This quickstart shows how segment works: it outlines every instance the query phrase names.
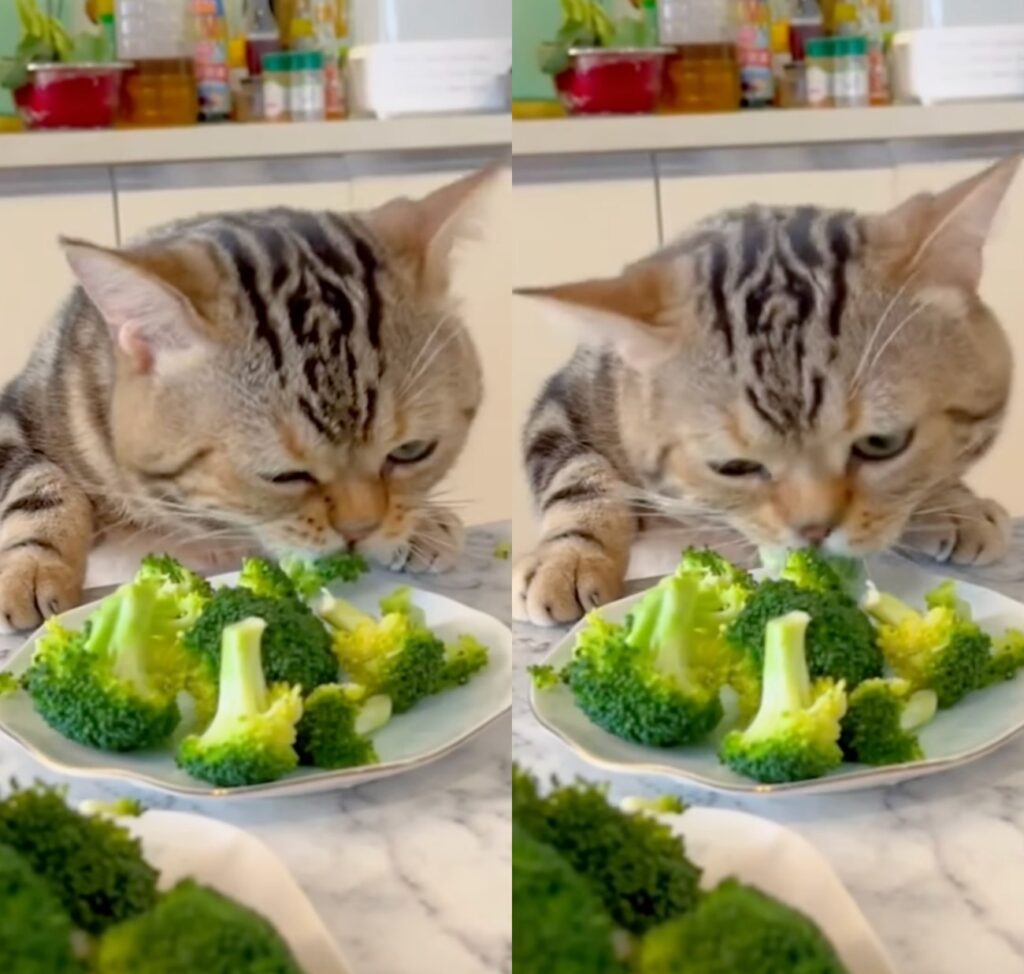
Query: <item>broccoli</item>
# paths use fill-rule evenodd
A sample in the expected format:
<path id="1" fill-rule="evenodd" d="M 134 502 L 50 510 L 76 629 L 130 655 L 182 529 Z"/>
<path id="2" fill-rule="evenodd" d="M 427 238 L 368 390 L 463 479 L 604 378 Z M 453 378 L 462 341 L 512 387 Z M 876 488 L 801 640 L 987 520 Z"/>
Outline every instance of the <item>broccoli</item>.
<path id="1" fill-rule="evenodd" d="M 0 801 L 0 845 L 10 846 L 24 858 L 35 873 L 44 879 L 60 899 L 75 925 L 90 933 L 99 933 L 111 925 L 138 915 L 151 908 L 157 898 L 157 872 L 145 861 L 139 841 L 120 825 L 109 818 L 82 815 L 67 806 L 65 790 L 38 784 L 31 788 L 19 789 L 16 784 L 10 793 Z"/>
<path id="2" fill-rule="evenodd" d="M 725 625 L 734 619 L 756 587 L 756 583 L 747 571 L 736 566 L 719 554 L 710 550 L 690 548 L 684 552 L 676 574 L 681 577 L 691 577 L 699 583 L 703 605 L 702 612 L 706 613 L 706 624 L 710 627 Z"/>
<path id="3" fill-rule="evenodd" d="M 794 611 L 804 612 L 812 618 L 806 636 L 807 658 L 811 677 L 829 677 L 844 681 L 850 689 L 864 680 L 882 676 L 884 663 L 871 620 L 852 599 L 842 593 L 813 591 L 799 587 L 787 579 L 764 581 L 752 595 L 738 617 L 727 629 L 728 640 L 749 654 L 760 668 L 763 657 L 766 627 L 770 621 Z"/>
<path id="4" fill-rule="evenodd" d="M 528 668 L 529 673 L 534 687 L 540 690 L 546 690 L 563 684 L 565 671 L 560 671 L 549 665 L 535 665 Z"/>
<path id="5" fill-rule="evenodd" d="M 470 635 L 461 635 L 453 642 L 445 646 L 444 662 L 434 692 L 438 692 L 464 685 L 477 673 L 487 665 L 489 658 L 488 648 Z"/>
<path id="6" fill-rule="evenodd" d="M 955 580 L 947 579 L 924 596 L 927 608 L 947 608 L 951 610 L 962 620 L 969 621 L 973 619 L 973 611 L 969 603 L 960 597 Z"/>
<path id="7" fill-rule="evenodd" d="M 537 840 L 518 824 L 514 822 L 512 844 L 512 913 L 513 919 L 512 962 L 514 970 L 535 974 L 624 974 L 625 968 L 616 955 L 614 926 L 595 891 L 552 847 Z"/>
<path id="8" fill-rule="evenodd" d="M 874 679 L 862 682 L 849 696 L 846 715 L 843 719 L 840 745 L 847 759 L 871 765 L 887 765 L 920 760 L 924 755 L 915 732 L 934 717 L 937 707 L 937 694 L 931 690 L 914 691 L 909 681 L 897 679 Z"/>
<path id="9" fill-rule="evenodd" d="M 215 891 L 192 880 L 183 880 L 167 893 L 149 913 L 108 930 L 97 944 L 91 974 L 272 974 L 303 974 L 284 939 L 264 917 Z"/>
<path id="10" fill-rule="evenodd" d="M 416 625 L 426 625 L 426 616 L 422 609 L 414 605 L 412 601 L 412 590 L 407 586 L 402 586 L 380 600 L 379 605 L 382 616 L 393 613 L 408 616 Z"/>
<path id="11" fill-rule="evenodd" d="M 756 889 L 727 878 L 701 899 L 694 910 L 649 932 L 640 943 L 636 974 L 797 974 L 847 974 L 846 969 L 824 934 L 811 919 Z"/>
<path id="12" fill-rule="evenodd" d="M 931 689 L 936 692 L 940 709 L 951 707 L 968 694 L 982 686 L 991 665 L 993 647 L 991 637 L 969 618 L 964 618 L 949 606 L 937 606 L 922 614 L 892 595 L 872 590 L 866 600 L 866 608 L 879 622 L 878 641 L 886 660 L 896 675 L 910 682 L 914 690 Z"/>
<path id="13" fill-rule="evenodd" d="M 337 682 L 338 665 L 332 650 L 330 633 L 306 604 L 296 598 L 273 598 L 256 594 L 244 588 L 221 588 L 215 594 L 192 629 L 187 632 L 183 641 L 186 648 L 219 666 L 223 630 L 228 626 L 253 617 L 262 619 L 268 624 L 262 640 L 263 661 L 267 680 L 301 686 L 307 694 L 321 684 Z"/>
<path id="14" fill-rule="evenodd" d="M 1024 631 L 1017 629 L 1009 629 L 994 640 L 982 679 L 982 685 L 987 686 L 1014 678 L 1020 669 L 1024 667 Z"/>
<path id="15" fill-rule="evenodd" d="M 623 626 L 609 623 L 595 612 L 589 614 L 563 678 L 572 690 L 577 706 L 598 726 L 623 739 L 650 746 L 671 747 L 694 743 L 710 733 L 725 713 L 719 695 L 723 678 L 721 659 L 713 652 L 720 644 L 717 633 L 708 627 L 699 596 L 701 583 L 690 573 L 665 579 L 639 601 Z"/>
<path id="16" fill-rule="evenodd" d="M 631 813 L 670 814 L 681 814 L 685 811 L 686 807 L 682 800 L 676 796 L 663 795 L 656 798 L 634 797 L 627 798 L 622 801 L 621 807 L 624 812 Z"/>
<path id="17" fill-rule="evenodd" d="M 562 787 L 556 780 L 546 797 L 540 795 L 532 778 L 516 767 L 513 772 L 513 820 L 538 840 L 553 847 L 590 884 L 615 922 L 636 934 L 691 908 L 698 898 L 701 870 L 687 858 L 683 842 L 670 828 L 647 814 L 629 814 L 610 805 L 604 788 L 582 782 Z"/>
<path id="18" fill-rule="evenodd" d="M 0 845 L 0 947 L 4 970 L 10 974 L 82 974 L 73 949 L 71 921 L 60 900 L 44 879 L 36 875 L 27 861 L 9 846 Z"/>
<path id="19" fill-rule="evenodd" d="M 499 560 L 508 560 L 511 555 L 511 545 L 507 542 L 500 542 L 495 546 L 494 553 L 494 557 Z"/>
<path id="20" fill-rule="evenodd" d="M 302 717 L 297 727 L 296 750 L 302 764 L 328 769 L 346 768 L 377 763 L 379 759 L 369 735 L 384 726 L 390 719 L 392 707 L 390 699 L 385 696 L 365 697 L 365 691 L 357 685 L 322 685 L 306 698 Z"/>
<path id="21" fill-rule="evenodd" d="M 761 548 L 760 553 L 761 563 L 769 578 L 789 580 L 800 587 L 812 590 L 841 593 L 856 601 L 862 596 L 867 580 L 863 562 L 856 558 L 831 554 L 816 548 L 790 549 L 775 549 Z"/>
<path id="22" fill-rule="evenodd" d="M 161 598 L 155 581 L 136 580 L 122 587 L 100 604 L 79 633 L 65 629 L 58 620 L 50 620 L 38 642 L 24 681 L 37 712 L 56 730 L 78 743 L 110 751 L 130 751 L 159 745 L 169 737 L 181 718 L 176 689 L 161 678 L 163 664 L 153 664 L 163 651 L 171 651 L 177 638 L 173 600 Z"/>
<path id="23" fill-rule="evenodd" d="M 274 599 L 291 599 L 298 598 L 299 594 L 292 580 L 278 564 L 262 558 L 251 557 L 244 560 L 238 584 L 258 596 Z"/>
<path id="24" fill-rule="evenodd" d="M 347 679 L 365 687 L 370 694 L 382 694 L 390 697 L 396 714 L 404 713 L 421 700 L 443 688 L 446 671 L 446 648 L 442 641 L 407 615 L 390 613 L 378 621 L 342 600 L 328 596 L 321 602 L 320 613 L 335 627 L 334 648 Z"/>
<path id="25" fill-rule="evenodd" d="M 183 740 L 176 754 L 177 764 L 194 777 L 221 787 L 238 787 L 277 780 L 297 768 L 298 757 L 295 751 L 296 727 L 302 714 L 301 689 L 280 684 L 267 688 L 261 656 L 261 639 L 267 627 L 262 619 L 250 618 L 226 627 L 223 632 L 218 705 L 214 720 L 202 735 L 191 735 Z"/>
<path id="26" fill-rule="evenodd" d="M 213 589 L 210 582 L 184 566 L 171 556 L 151 554 L 143 558 L 136 579 L 141 580 L 150 579 L 158 581 L 170 592 L 179 596 L 193 594 L 203 598 L 212 597 Z"/>
<path id="27" fill-rule="evenodd" d="M 18 677 L 9 672 L 2 672 L 0 675 L 0 699 L 15 694 L 21 687 L 21 683 Z"/>
<path id="28" fill-rule="evenodd" d="M 347 552 L 340 552 L 313 560 L 295 557 L 287 558 L 281 562 L 281 568 L 292 581 L 300 596 L 309 599 L 336 581 L 353 582 L 368 570 L 368 564 L 360 554 Z"/>
<path id="29" fill-rule="evenodd" d="M 86 815 L 105 815 L 111 817 L 139 817 L 144 813 L 145 809 L 141 802 L 135 799 L 121 798 L 111 801 L 85 800 L 79 804 L 79 813 Z"/>
<path id="30" fill-rule="evenodd" d="M 720 746 L 720 759 L 734 770 L 764 783 L 778 783 L 819 777 L 841 764 L 842 754 L 839 746 L 840 724 L 846 708 L 845 687 L 843 681 L 822 680 L 812 686 L 808 670 L 805 641 L 810 617 L 804 612 L 792 612 L 771 622 L 766 626 L 762 700 L 756 716 L 747 729 L 730 731 Z"/>

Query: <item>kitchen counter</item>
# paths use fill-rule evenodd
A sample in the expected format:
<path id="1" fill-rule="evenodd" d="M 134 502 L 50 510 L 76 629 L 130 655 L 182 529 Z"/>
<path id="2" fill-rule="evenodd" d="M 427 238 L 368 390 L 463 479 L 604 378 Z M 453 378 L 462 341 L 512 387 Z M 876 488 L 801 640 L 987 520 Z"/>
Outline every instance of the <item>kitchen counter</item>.
<path id="1" fill-rule="evenodd" d="M 739 809 L 770 818 L 799 832 L 827 857 L 889 950 L 899 974 L 963 974 L 966 970 L 991 974 L 1020 974 L 1024 969 L 1024 927 L 1020 905 L 1024 900 L 1024 736 L 964 768 L 888 788 L 820 797 L 741 799 L 719 797 L 664 779 L 610 774 L 579 759 L 538 724 L 529 709 L 527 666 L 538 662 L 565 630 L 543 630 L 519 624 L 514 629 L 517 647 L 513 747 L 514 759 L 544 779 L 554 774 L 567 781 L 578 775 L 610 782 L 612 798 L 673 792 L 694 803 Z M 1017 522 L 1011 556 L 1000 566 L 953 574 L 1024 600 L 1024 523 Z"/>
<path id="2" fill-rule="evenodd" d="M 449 756 L 425 768 L 356 788 L 321 795 L 235 803 L 183 801 L 127 787 L 70 780 L 72 800 L 135 795 L 150 807 L 203 813 L 240 826 L 263 840 L 283 858 L 332 933 L 355 974 L 511 974 L 511 932 L 509 754 L 510 721 L 507 716 Z M 417 586 L 444 594 L 507 622 L 509 615 L 509 562 L 494 558 L 495 545 L 509 537 L 507 525 L 471 530 L 461 568 L 446 576 L 416 577 Z M 0 741 L 0 779 L 60 781 L 5 739 Z M 20 644 L 19 638 L 0 637 L 0 661 Z M 395 576 L 397 585 L 410 576 Z"/>

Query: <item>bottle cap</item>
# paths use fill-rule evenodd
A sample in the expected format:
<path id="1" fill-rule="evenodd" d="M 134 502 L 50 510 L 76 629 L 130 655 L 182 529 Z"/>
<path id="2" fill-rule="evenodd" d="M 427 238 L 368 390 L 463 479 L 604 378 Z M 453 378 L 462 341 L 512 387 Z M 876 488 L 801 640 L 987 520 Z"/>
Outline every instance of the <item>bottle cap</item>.
<path id="1" fill-rule="evenodd" d="M 275 72 L 286 72 L 292 69 L 292 56 L 290 52 L 281 51 L 279 52 L 268 52 L 262 55 L 262 64 L 264 72 L 274 73 Z"/>
<path id="2" fill-rule="evenodd" d="M 829 37 L 818 37 L 807 40 L 805 47 L 805 54 L 807 58 L 828 58 L 836 55 L 834 39 Z"/>
<path id="3" fill-rule="evenodd" d="M 292 70 L 298 71 L 301 70 L 323 70 L 324 64 L 324 57 L 321 51 L 304 50 L 292 52 Z"/>
<path id="4" fill-rule="evenodd" d="M 836 56 L 865 56 L 868 52 L 868 43 L 866 38 L 861 36 L 845 36 L 834 38 L 834 45 Z"/>

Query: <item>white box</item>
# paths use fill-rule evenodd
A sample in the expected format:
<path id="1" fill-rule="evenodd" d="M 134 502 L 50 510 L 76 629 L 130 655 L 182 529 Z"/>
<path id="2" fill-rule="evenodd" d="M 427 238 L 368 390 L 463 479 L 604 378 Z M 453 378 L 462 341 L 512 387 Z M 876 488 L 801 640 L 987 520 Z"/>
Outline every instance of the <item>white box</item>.
<path id="1" fill-rule="evenodd" d="M 350 33 L 352 46 L 413 41 L 482 40 L 512 40 L 511 0 L 352 0 Z"/>

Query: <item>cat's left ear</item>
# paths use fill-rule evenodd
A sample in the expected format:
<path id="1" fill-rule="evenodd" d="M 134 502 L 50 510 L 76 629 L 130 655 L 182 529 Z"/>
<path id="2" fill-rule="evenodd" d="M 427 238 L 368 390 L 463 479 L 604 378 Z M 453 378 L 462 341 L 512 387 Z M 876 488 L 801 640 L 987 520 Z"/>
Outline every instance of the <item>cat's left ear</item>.
<path id="1" fill-rule="evenodd" d="M 409 262 L 413 267 L 419 286 L 429 293 L 444 293 L 450 285 L 452 259 L 458 243 L 478 237 L 482 212 L 490 192 L 499 179 L 508 172 L 507 162 L 500 161 L 447 185 L 419 200 L 397 199 L 362 215 L 374 232 L 397 258 Z"/>

